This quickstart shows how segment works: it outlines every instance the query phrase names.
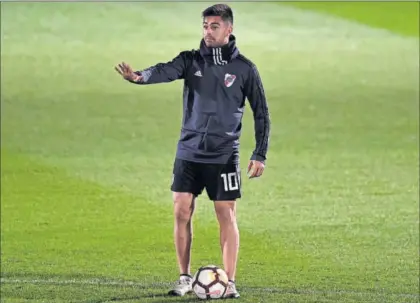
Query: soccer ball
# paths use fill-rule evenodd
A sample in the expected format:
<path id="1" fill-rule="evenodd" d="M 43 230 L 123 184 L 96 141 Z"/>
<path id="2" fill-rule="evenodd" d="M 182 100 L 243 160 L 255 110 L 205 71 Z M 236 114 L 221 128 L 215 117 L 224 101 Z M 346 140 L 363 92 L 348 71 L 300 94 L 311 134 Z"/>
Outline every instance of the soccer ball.
<path id="1" fill-rule="evenodd" d="M 202 267 L 198 269 L 193 278 L 192 287 L 194 292 L 198 298 L 203 299 L 219 299 L 223 297 L 227 289 L 228 283 L 228 278 L 226 272 L 220 268 L 214 265 L 208 265 Z"/>

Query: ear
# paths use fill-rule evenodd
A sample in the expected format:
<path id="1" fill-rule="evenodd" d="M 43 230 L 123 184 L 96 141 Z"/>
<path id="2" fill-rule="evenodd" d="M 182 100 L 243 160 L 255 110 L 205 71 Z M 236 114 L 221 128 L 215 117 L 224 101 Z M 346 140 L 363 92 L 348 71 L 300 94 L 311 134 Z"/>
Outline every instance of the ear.
<path id="1" fill-rule="evenodd" d="M 229 26 L 228 31 L 229 34 L 232 34 L 233 30 L 233 26 L 231 26 L 233 25 Z"/>

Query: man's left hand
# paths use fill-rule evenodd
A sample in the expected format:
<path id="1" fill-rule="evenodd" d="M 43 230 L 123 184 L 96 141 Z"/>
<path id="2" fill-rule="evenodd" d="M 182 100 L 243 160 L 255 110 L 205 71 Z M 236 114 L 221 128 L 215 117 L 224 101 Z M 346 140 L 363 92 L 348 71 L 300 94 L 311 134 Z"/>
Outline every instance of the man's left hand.
<path id="1" fill-rule="evenodd" d="M 247 173 L 249 178 L 251 178 L 260 177 L 263 173 L 265 166 L 266 165 L 262 162 L 255 160 L 250 160 Z M 251 175 L 250 173 L 251 171 Z"/>

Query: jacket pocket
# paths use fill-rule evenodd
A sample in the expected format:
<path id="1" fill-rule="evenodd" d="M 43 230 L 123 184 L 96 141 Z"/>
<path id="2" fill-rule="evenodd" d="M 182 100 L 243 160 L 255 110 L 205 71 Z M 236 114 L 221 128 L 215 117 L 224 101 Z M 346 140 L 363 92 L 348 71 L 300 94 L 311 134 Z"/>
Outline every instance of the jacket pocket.
<path id="1" fill-rule="evenodd" d="M 221 152 L 221 153 L 225 152 L 230 151 L 233 145 L 233 140 L 230 138 L 212 135 L 206 133 L 206 134 L 202 135 L 202 138 L 199 145 L 199 149 L 209 152 Z"/>
<path id="2" fill-rule="evenodd" d="M 202 134 L 197 132 L 186 130 L 184 129 L 179 140 L 182 145 L 191 149 L 200 149 L 200 145 L 202 140 Z"/>

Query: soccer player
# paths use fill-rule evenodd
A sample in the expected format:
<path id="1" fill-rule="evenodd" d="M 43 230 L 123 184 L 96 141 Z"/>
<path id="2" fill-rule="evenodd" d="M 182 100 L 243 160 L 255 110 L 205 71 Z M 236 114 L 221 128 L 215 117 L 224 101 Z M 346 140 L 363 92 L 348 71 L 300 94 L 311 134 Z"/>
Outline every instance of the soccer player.
<path id="1" fill-rule="evenodd" d="M 180 275 L 175 288 L 169 291 L 169 295 L 182 296 L 192 291 L 192 279 L 190 269 L 190 253 L 192 241 L 192 219 L 196 199 L 205 188 L 209 199 L 213 201 L 220 228 L 220 242 L 224 265 L 229 281 L 225 298 L 238 298 L 239 294 L 235 285 L 235 278 L 239 245 L 239 233 L 236 220 L 236 200 L 241 198 L 241 174 L 239 166 L 239 139 L 241 134 L 242 118 L 247 99 L 253 112 L 256 145 L 249 163 L 247 173 L 249 178 L 260 177 L 264 170 L 270 131 L 270 119 L 264 90 L 256 65 L 240 53 L 236 43 L 236 38 L 233 34 L 233 14 L 229 5 L 217 4 L 202 11 L 203 25 L 203 36 L 198 50 L 182 51 L 171 61 L 154 65 L 140 71 L 133 71 L 129 65 L 124 62 L 114 67 L 124 79 L 134 84 L 145 85 L 170 82 L 180 79 L 184 80 L 182 126 L 173 168 L 173 180 L 172 185 L 174 208 L 174 239 Z"/>

